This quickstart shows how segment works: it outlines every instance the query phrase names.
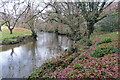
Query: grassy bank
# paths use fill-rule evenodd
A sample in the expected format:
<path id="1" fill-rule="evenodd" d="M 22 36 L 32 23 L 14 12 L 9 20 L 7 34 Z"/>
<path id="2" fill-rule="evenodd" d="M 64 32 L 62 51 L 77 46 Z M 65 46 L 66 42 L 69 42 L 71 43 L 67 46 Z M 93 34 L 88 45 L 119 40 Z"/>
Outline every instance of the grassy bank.
<path id="1" fill-rule="evenodd" d="M 8 29 L 4 28 L 3 27 L 2 32 L 0 32 L 1 35 L 0 40 L 0 44 L 4 45 L 9 44 L 13 44 L 21 42 L 25 40 L 30 40 L 32 38 L 31 33 L 31 31 L 27 29 L 23 28 L 16 28 L 13 30 L 13 34 L 10 34 Z"/>
<path id="2" fill-rule="evenodd" d="M 41 67 L 37 67 L 34 72 L 29 75 L 28 78 L 118 78 L 118 53 L 117 55 L 118 49 L 118 32 L 114 32 L 112 33 L 104 34 L 100 35 L 96 35 L 92 36 L 94 38 L 90 38 L 93 40 L 93 45 L 89 47 L 90 46 L 85 46 L 86 43 L 85 42 L 81 43 L 81 41 L 76 44 L 78 48 L 78 52 L 74 53 L 71 53 L 69 50 L 69 49 L 62 55 L 61 55 L 57 58 L 55 58 L 48 62 L 44 63 Z"/>

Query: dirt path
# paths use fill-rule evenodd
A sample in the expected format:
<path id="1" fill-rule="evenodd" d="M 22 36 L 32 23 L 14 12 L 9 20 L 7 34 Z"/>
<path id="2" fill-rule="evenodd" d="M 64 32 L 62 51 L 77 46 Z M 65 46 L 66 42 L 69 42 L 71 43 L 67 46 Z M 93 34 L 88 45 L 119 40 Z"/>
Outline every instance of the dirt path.
<path id="1" fill-rule="evenodd" d="M 97 43 L 100 39 L 100 36 L 96 36 L 96 39 L 94 45 L 92 46 L 86 51 L 82 53 L 77 57 L 73 60 L 71 64 L 66 67 L 68 68 L 66 68 L 62 71 L 60 72 L 57 78 L 66 78 L 66 74 L 72 69 L 72 67 L 74 64 L 78 59 L 81 55 L 85 54 L 89 54 L 91 50 L 92 51 L 94 49 L 95 49 Z"/>

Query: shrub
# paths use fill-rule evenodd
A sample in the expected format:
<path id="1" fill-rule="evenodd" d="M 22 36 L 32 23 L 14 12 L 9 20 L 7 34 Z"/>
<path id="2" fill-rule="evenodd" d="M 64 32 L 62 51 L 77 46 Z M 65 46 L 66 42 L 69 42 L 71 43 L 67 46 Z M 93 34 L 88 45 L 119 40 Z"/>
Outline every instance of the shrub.
<path id="1" fill-rule="evenodd" d="M 93 57 L 101 57 L 107 54 L 111 54 L 116 52 L 118 50 L 112 46 L 107 46 L 105 47 L 99 47 L 92 51 L 93 52 L 89 54 Z"/>
<path id="2" fill-rule="evenodd" d="M 83 68 L 83 66 L 81 66 L 77 63 L 76 62 L 73 66 L 74 69 L 77 69 L 82 70 Z"/>
<path id="3" fill-rule="evenodd" d="M 87 57 L 89 55 L 82 55 L 77 59 L 82 59 Z"/>
<path id="4" fill-rule="evenodd" d="M 89 46 L 84 46 L 83 48 L 85 49 L 89 49 Z"/>
<path id="5" fill-rule="evenodd" d="M 97 43 L 97 45 L 104 43 L 112 42 L 112 39 L 110 38 L 106 38 Z"/>
<path id="6" fill-rule="evenodd" d="M 79 69 L 79 64 L 76 63 L 73 65 L 74 69 Z"/>
<path id="7" fill-rule="evenodd" d="M 72 76 L 69 74 L 67 74 L 66 77 L 69 78 Z"/>
<path id="8" fill-rule="evenodd" d="M 94 69 L 92 68 L 90 68 L 89 71 L 90 73 L 94 73 Z"/>
<path id="9" fill-rule="evenodd" d="M 68 60 L 67 61 L 70 63 L 75 59 L 71 57 L 66 59 Z"/>

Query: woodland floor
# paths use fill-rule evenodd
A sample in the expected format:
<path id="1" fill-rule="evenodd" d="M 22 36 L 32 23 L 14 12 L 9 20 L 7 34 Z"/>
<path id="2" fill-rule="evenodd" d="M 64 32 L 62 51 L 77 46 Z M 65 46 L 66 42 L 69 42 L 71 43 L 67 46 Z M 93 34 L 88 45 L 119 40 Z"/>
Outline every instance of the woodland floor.
<path id="1" fill-rule="evenodd" d="M 95 58 L 97 57 L 92 57 L 90 54 L 92 51 L 98 47 L 115 46 L 113 47 L 119 48 L 118 32 L 114 32 L 112 33 L 104 34 L 100 35 L 96 35 L 96 38 L 94 35 L 93 42 L 94 44 L 88 48 L 84 48 L 83 49 L 84 45 L 80 45 L 78 49 L 78 52 L 76 53 L 68 54 L 66 51 L 63 55 L 59 55 L 59 57 L 57 58 L 53 58 L 52 60 L 45 63 L 40 67 L 36 68 L 36 69 L 33 73 L 28 76 L 30 78 L 118 78 L 119 76 L 118 60 L 119 60 L 118 56 L 119 50 L 118 53 L 104 55 L 103 57 Z M 112 40 L 112 42 L 107 43 L 103 43 L 99 45 L 96 44 L 102 39 L 107 37 L 110 37 Z M 77 45 L 79 45 L 78 43 Z"/>

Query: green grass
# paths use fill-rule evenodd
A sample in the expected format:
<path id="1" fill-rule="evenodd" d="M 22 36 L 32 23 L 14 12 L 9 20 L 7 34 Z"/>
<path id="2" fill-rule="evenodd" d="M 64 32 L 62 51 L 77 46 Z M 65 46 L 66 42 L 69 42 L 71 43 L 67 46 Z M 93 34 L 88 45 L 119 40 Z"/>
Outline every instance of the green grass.
<path id="1" fill-rule="evenodd" d="M 21 30 L 13 30 L 13 34 L 11 34 L 10 35 L 9 30 L 3 29 L 2 34 L 1 32 L 2 36 L 1 39 L 2 37 L 2 39 L 14 37 L 20 36 L 31 35 L 31 31 L 26 29 L 24 30 L 25 29 Z"/>
<path id="2" fill-rule="evenodd" d="M 90 39 L 93 43 L 95 40 L 96 34 L 99 36 L 100 34 L 101 38 L 100 40 L 101 40 L 108 37 L 112 39 L 113 40 L 118 39 L 119 35 L 119 33 L 117 32 L 113 32 L 109 33 L 105 32 L 101 32 L 101 33 L 93 33 L 90 38 Z"/>
<path id="3" fill-rule="evenodd" d="M 2 43 L 2 40 L 3 42 L 6 38 L 8 42 L 9 41 L 16 41 L 15 37 L 21 37 L 31 35 L 31 31 L 27 29 L 22 28 L 18 28 L 18 29 L 13 30 L 13 34 L 10 34 L 9 30 L 7 29 L 2 29 L 2 32 L 0 32 L 0 37 L 1 35 L 0 39 L 0 43 Z"/>
<path id="4" fill-rule="evenodd" d="M 110 37 L 112 39 L 118 39 L 119 35 L 118 32 L 111 32 L 113 33 L 109 33 L 102 35 L 102 38 Z"/>
<path id="5" fill-rule="evenodd" d="M 93 50 L 90 54 L 92 57 L 103 57 L 104 55 L 116 53 L 118 50 L 118 49 L 112 46 L 107 46 L 105 47 L 99 47 Z"/>
<path id="6" fill-rule="evenodd" d="M 112 39 L 108 37 L 105 38 L 97 43 L 97 45 L 104 43 L 107 43 L 112 42 Z"/>

